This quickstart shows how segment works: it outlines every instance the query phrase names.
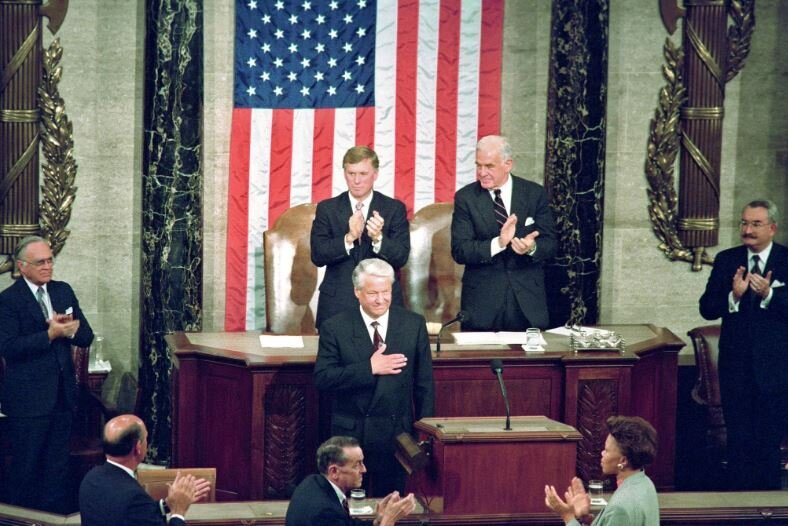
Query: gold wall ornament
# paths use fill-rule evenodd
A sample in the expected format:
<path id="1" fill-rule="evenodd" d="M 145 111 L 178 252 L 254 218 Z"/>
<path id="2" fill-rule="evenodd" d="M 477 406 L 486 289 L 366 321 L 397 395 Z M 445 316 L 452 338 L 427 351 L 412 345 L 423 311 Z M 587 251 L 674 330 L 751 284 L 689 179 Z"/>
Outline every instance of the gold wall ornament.
<path id="1" fill-rule="evenodd" d="M 74 185 L 77 169 L 73 153 L 73 127 L 66 113 L 64 100 L 60 96 L 58 86 L 62 71 L 60 64 L 63 52 L 59 39 L 54 39 L 44 55 L 44 74 L 39 90 L 39 99 L 42 115 L 41 145 L 45 161 L 42 167 L 43 182 L 41 186 L 40 221 L 42 234 L 49 242 L 54 254 L 59 253 L 70 233 L 66 228 L 71 216 L 71 211 L 77 189 Z"/>
<path id="2" fill-rule="evenodd" d="M 43 225 L 39 213 L 47 205 L 39 202 L 39 147 L 45 133 L 53 133 L 42 130 L 43 119 L 39 91 L 44 73 L 41 16 L 49 18 L 48 28 L 55 34 L 66 16 L 68 0 L 51 0 L 42 6 L 42 0 L 0 0 L 0 97 L 0 254 L 11 254 L 22 237 L 36 234 L 49 238 L 56 254 L 61 248 L 68 234 L 64 229 L 63 217 L 68 223 L 73 192 L 70 198 L 60 200 L 60 208 L 57 219 L 47 219 L 51 226 Z M 60 73 L 51 74 L 47 91 L 55 94 L 62 111 L 62 101 L 57 94 L 57 83 Z M 0 265 L 0 273 L 13 270 L 13 262 L 9 255 Z M 55 148 L 62 152 L 71 149 L 72 145 L 64 143 Z M 56 128 L 62 126 L 64 115 L 54 119 Z M 46 181 L 42 187 L 49 188 L 54 184 Z M 63 169 L 55 169 L 61 173 L 54 176 L 62 178 Z"/>
<path id="3" fill-rule="evenodd" d="M 683 47 L 677 48 L 667 39 L 664 50 L 667 65 L 663 66 L 663 73 L 668 83 L 661 91 L 647 146 L 646 175 L 649 185 L 649 214 L 653 229 L 660 241 L 659 247 L 669 259 L 692 262 L 692 269 L 699 272 L 704 264 L 713 264 L 713 259 L 704 248 L 718 244 L 722 131 L 724 111 L 725 84 L 737 74 L 749 52 L 754 25 L 754 0 L 685 0 L 682 7 L 677 6 L 677 0 L 660 0 L 660 11 L 664 25 L 671 35 L 676 31 L 678 18 L 683 18 Z M 673 174 L 677 154 L 679 156 L 680 175 L 677 194 Z M 734 23 L 728 28 L 729 16 Z"/>
<path id="4" fill-rule="evenodd" d="M 731 0 L 729 13 L 734 22 L 728 29 L 729 52 L 728 57 L 728 66 L 726 74 L 726 82 L 732 80 L 739 72 L 743 67 L 751 48 L 751 41 L 755 26 L 755 19 L 754 10 L 755 0 Z"/>
<path id="5" fill-rule="evenodd" d="M 659 247 L 670 260 L 694 261 L 693 252 L 684 246 L 677 233 L 677 194 L 675 189 L 673 172 L 679 150 L 680 138 L 680 110 L 685 99 L 685 91 L 681 74 L 683 62 L 683 52 L 667 38 L 662 49 L 666 63 L 663 67 L 663 76 L 668 83 L 659 92 L 659 104 L 650 123 L 650 131 L 645 168 L 645 172 L 649 187 L 647 191 L 649 199 L 648 211 L 654 232 L 660 241 Z"/>

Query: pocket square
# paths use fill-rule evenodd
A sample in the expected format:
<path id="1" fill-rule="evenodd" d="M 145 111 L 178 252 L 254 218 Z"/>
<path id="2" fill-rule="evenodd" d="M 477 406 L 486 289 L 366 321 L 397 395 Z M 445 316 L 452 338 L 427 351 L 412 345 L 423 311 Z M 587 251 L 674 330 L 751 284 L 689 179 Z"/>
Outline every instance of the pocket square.
<path id="1" fill-rule="evenodd" d="M 527 217 L 524 223 L 525 226 L 529 226 L 535 223 L 534 219 L 533 218 L 529 216 L 530 217 Z"/>
<path id="2" fill-rule="evenodd" d="M 785 286 L 785 283 L 782 282 L 778 280 L 774 280 L 771 284 L 771 288 L 777 288 Z"/>

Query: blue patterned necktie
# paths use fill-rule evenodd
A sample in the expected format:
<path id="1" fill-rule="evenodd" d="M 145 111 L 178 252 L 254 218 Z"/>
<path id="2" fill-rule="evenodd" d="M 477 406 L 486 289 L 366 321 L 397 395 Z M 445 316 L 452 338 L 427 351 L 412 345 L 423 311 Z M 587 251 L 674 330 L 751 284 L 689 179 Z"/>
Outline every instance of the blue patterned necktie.
<path id="1" fill-rule="evenodd" d="M 36 298 L 39 305 L 46 320 L 49 316 L 45 301 L 44 300 L 45 291 L 44 291 L 43 287 L 39 287 L 36 292 Z"/>

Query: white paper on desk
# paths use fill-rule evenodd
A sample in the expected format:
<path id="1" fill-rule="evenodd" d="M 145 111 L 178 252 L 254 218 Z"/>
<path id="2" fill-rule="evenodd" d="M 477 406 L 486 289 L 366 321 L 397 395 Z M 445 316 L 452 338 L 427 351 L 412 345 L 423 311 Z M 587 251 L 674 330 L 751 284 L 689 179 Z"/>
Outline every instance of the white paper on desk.
<path id="1" fill-rule="evenodd" d="M 282 335 L 260 334 L 260 343 L 262 348 L 303 348 L 304 346 L 303 338 L 301 336 L 291 335 Z"/>
<path id="2" fill-rule="evenodd" d="M 507 345 L 510 344 L 524 344 L 526 341 L 526 332 L 514 332 L 502 331 L 500 332 L 461 332 L 453 333 L 455 343 L 459 345 L 472 345 L 495 344 Z"/>
<path id="3" fill-rule="evenodd" d="M 357 508 L 355 507 L 350 507 L 349 510 L 351 516 L 362 515 L 371 515 L 374 513 L 374 509 L 370 506 L 365 506 Z"/>
<path id="4" fill-rule="evenodd" d="M 611 332 L 604 329 L 600 329 L 595 327 L 579 326 L 575 326 L 571 328 L 567 328 L 566 326 L 560 326 L 548 330 L 544 332 L 564 336 L 571 336 L 573 331 L 600 331 Z"/>

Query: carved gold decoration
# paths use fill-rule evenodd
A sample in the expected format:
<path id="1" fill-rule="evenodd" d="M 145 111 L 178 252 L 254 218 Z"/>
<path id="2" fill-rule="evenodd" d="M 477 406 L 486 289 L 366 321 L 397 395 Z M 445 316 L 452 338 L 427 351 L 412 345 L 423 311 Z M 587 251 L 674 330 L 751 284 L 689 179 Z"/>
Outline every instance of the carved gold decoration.
<path id="1" fill-rule="evenodd" d="M 43 177 L 40 219 L 42 234 L 50 243 L 53 253 L 57 254 L 62 248 L 70 233 L 66 228 L 71 216 L 71 211 L 77 189 L 74 185 L 77 168 L 73 153 L 73 133 L 72 124 L 65 112 L 65 104 L 59 93 L 58 85 L 62 72 L 61 61 L 63 50 L 58 39 L 54 39 L 44 54 L 44 72 L 42 82 L 38 91 L 42 116 L 42 131 L 41 138 L 42 150 L 45 160 L 42 166 Z"/>
<path id="2" fill-rule="evenodd" d="M 684 52 L 667 40 L 664 49 L 667 64 L 662 69 L 668 85 L 660 91 L 659 106 L 652 121 L 647 151 L 646 176 L 649 183 L 649 213 L 653 229 L 660 241 L 659 247 L 670 260 L 692 261 L 692 270 L 697 271 L 705 264 L 712 264 L 714 259 L 705 252 L 705 247 L 716 244 L 719 225 L 718 211 L 720 194 L 719 173 L 724 92 L 725 84 L 737 75 L 749 53 L 751 38 L 754 31 L 754 0 L 685 0 L 681 8 L 675 0 L 660 0 L 660 11 L 663 23 L 670 34 L 675 32 L 678 19 L 684 18 L 684 42 L 687 46 L 687 83 L 682 80 Z M 681 203 L 677 199 L 673 173 L 677 153 L 681 153 Z M 733 20 L 733 24 L 725 31 L 725 16 Z"/>
<path id="3" fill-rule="evenodd" d="M 679 122 L 680 109 L 685 99 L 685 90 L 681 76 L 683 56 L 681 49 L 674 46 L 670 39 L 666 39 L 663 51 L 666 63 L 663 67 L 663 75 L 667 83 L 659 92 L 659 105 L 650 124 L 650 136 L 647 148 L 645 171 L 649 187 L 648 191 L 649 203 L 648 211 L 654 232 L 661 242 L 659 247 L 670 260 L 679 260 L 693 262 L 695 258 L 692 251 L 683 246 L 678 236 L 676 227 L 677 205 L 677 197 L 674 182 L 674 168 L 679 148 L 680 129 Z M 705 252 L 701 262 L 710 264 L 714 261 Z"/>
<path id="4" fill-rule="evenodd" d="M 726 73 L 726 82 L 732 80 L 743 67 L 746 59 L 749 54 L 751 41 L 755 26 L 754 6 L 755 0 L 732 0 L 729 7 L 729 15 L 733 19 L 733 23 L 728 30 L 729 49 L 728 60 L 728 65 Z"/>

